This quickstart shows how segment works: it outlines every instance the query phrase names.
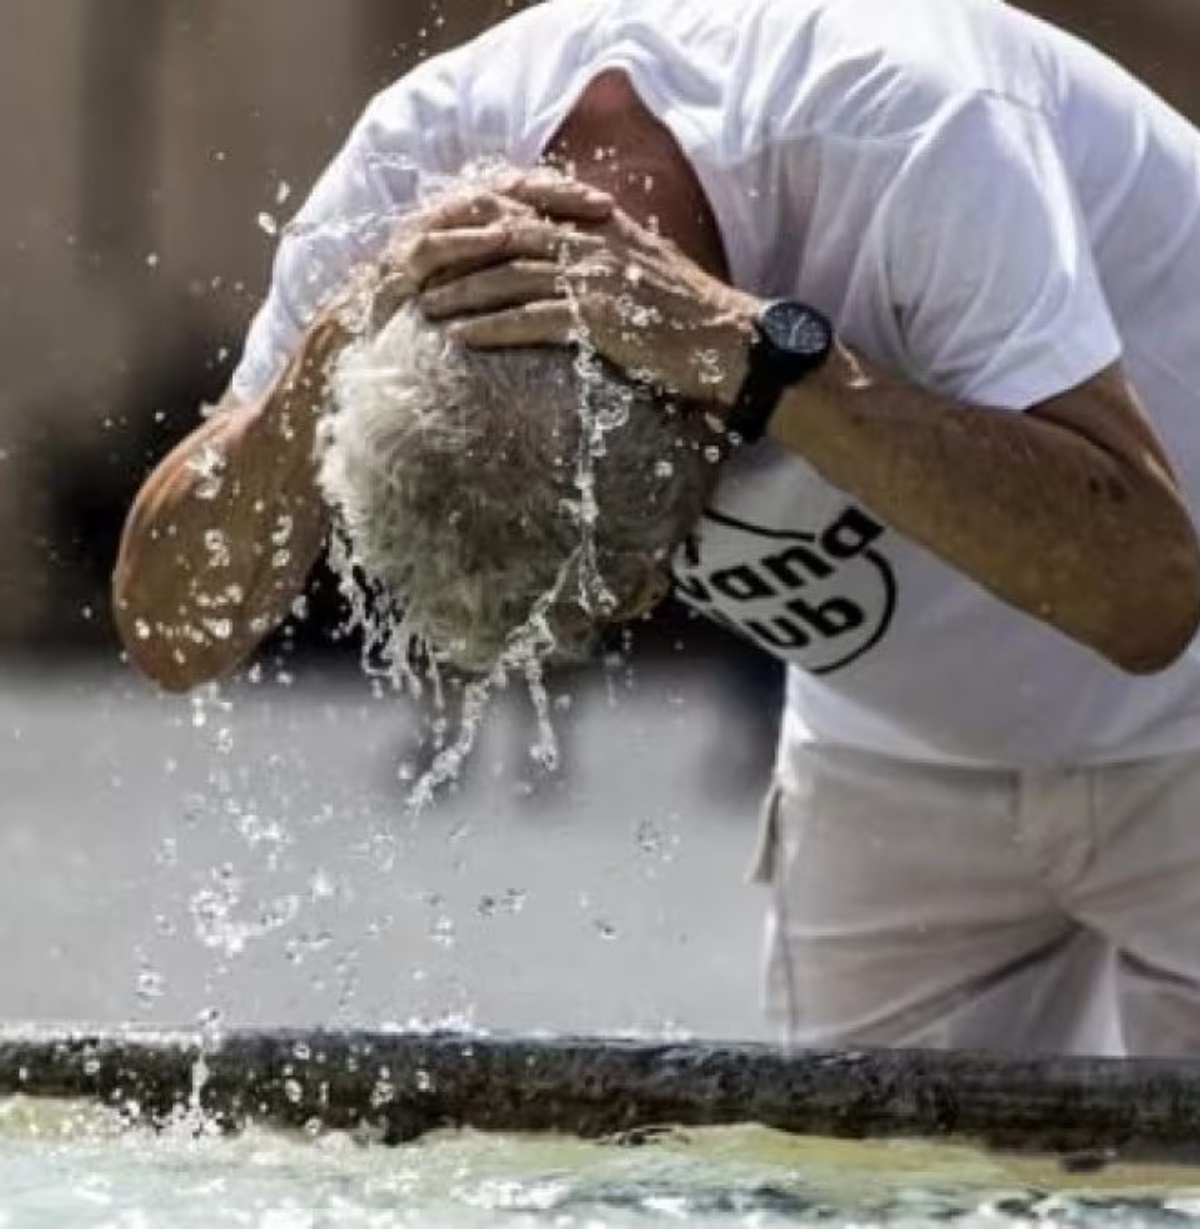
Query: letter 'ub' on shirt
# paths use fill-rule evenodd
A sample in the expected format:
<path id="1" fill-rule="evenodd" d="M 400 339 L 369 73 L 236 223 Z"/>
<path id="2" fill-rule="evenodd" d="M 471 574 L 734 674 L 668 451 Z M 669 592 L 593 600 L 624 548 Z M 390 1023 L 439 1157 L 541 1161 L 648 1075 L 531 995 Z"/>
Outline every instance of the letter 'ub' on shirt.
<path id="1" fill-rule="evenodd" d="M 232 388 L 245 399 L 262 394 L 290 354 L 311 314 L 354 265 L 370 258 L 420 195 L 471 160 L 493 156 L 532 166 L 585 84 L 603 68 L 624 68 L 645 104 L 673 132 L 708 195 L 725 243 L 733 283 L 759 295 L 804 298 L 828 313 L 845 339 L 876 363 L 930 389 L 983 405 L 1017 412 L 1080 383 L 1120 357 L 1162 438 L 1194 515 L 1200 512 L 1200 350 L 1191 331 L 1200 285 L 1200 137 L 1188 123 L 1098 51 L 994 0 L 744 0 L 548 0 L 418 68 L 375 98 L 282 240 L 269 293 L 253 325 Z M 681 598 L 789 663 L 789 697 L 779 763 L 786 774 L 789 747 L 814 739 L 933 761 L 1026 764 L 1112 760 L 1200 746 L 1200 660 L 1194 650 L 1161 676 L 1131 679 L 1046 626 L 1003 605 L 895 533 L 800 461 L 766 440 L 730 461 L 691 549 L 676 562 Z"/>

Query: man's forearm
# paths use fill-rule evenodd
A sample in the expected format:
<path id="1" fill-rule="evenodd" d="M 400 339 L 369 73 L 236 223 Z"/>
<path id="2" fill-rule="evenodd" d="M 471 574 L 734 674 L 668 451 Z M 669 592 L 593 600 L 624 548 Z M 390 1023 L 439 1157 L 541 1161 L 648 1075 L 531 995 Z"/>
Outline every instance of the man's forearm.
<path id="1" fill-rule="evenodd" d="M 261 404 L 221 409 L 161 462 L 140 490 L 126 524 L 114 577 L 114 616 L 129 656 L 142 671 L 170 690 L 183 690 L 223 674 L 243 660 L 292 607 L 319 552 L 329 519 L 315 484 L 313 450 L 316 424 L 325 400 L 327 366 L 347 338 L 341 324 L 331 315 L 312 328 L 300 353 Z"/>
<path id="2" fill-rule="evenodd" d="M 1003 600 L 1052 625 L 1129 671 L 1150 671 L 1167 665 L 1189 642 L 1197 624 L 1200 565 L 1191 521 L 1153 445 L 1138 449 L 1135 461 L 1055 421 L 1053 401 L 1037 412 L 1017 413 L 965 406 L 870 371 L 841 346 L 823 371 L 786 394 L 770 426 L 774 439 L 805 457 L 826 479 L 860 499 L 900 533 L 916 541 Z M 1104 406 L 1099 404 L 1095 421 L 1104 422 Z M 1064 397 L 1089 396 L 1085 388 Z"/>

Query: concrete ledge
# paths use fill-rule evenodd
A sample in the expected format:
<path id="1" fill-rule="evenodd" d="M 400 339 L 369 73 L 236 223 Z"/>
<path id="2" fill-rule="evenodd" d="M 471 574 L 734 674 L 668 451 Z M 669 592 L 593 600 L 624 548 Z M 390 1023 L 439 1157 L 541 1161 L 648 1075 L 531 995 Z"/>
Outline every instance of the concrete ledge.
<path id="1" fill-rule="evenodd" d="M 591 1137 L 668 1124 L 689 1126 L 755 1122 L 785 1131 L 832 1137 L 950 1137 L 1043 1152 L 1109 1151 L 1179 1158 L 1200 1146 L 1200 1062 L 1008 1057 L 956 1052 L 888 1051 L 787 1053 L 765 1045 L 397 1033 L 294 1031 L 235 1031 L 207 1044 L 198 1034 L 131 1030 L 104 1032 L 0 1028 L 0 1095 L 93 1099 L 158 1121 L 193 1108 L 233 1127 L 249 1118 L 284 1126 L 375 1127 L 394 1143 L 446 1125 L 510 1131 L 562 1131 Z"/>

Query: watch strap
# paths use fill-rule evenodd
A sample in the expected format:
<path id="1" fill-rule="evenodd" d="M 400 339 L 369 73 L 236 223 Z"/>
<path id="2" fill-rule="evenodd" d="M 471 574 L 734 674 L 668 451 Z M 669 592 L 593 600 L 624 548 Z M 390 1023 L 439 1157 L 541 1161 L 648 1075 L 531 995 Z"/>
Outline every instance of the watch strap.
<path id="1" fill-rule="evenodd" d="M 770 420 L 788 383 L 765 359 L 766 348 L 757 326 L 750 346 L 747 372 L 725 420 L 726 429 L 744 443 L 755 443 L 765 436 Z"/>

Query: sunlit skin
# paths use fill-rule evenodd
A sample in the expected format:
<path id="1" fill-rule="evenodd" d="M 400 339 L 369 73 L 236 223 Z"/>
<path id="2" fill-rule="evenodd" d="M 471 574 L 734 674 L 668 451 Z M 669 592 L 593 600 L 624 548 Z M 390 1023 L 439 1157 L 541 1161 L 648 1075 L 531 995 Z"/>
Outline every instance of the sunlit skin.
<path id="1" fill-rule="evenodd" d="M 1119 364 L 1020 415 L 961 404 L 883 372 L 839 341 L 827 366 L 785 395 L 771 423 L 771 436 L 883 519 L 997 596 L 1132 672 L 1161 670 L 1184 651 L 1200 620 L 1200 547 L 1161 446 Z M 615 365 L 665 387 L 718 419 L 732 403 L 746 369 L 758 299 L 729 285 L 719 234 L 694 174 L 670 136 L 643 106 L 621 74 L 606 73 L 584 94 L 548 152 L 576 178 L 554 178 L 538 171 L 443 203 L 410 218 L 370 277 L 386 288 L 387 305 L 415 296 L 429 317 L 446 322 L 463 343 L 483 348 L 570 343 L 584 326 L 590 343 Z M 118 621 L 133 661 L 165 686 L 182 689 L 224 672 L 241 660 L 300 592 L 326 529 L 326 514 L 312 482 L 312 426 L 324 400 L 324 363 L 348 335 L 335 304 L 314 324 L 293 364 L 261 404 L 227 406 L 153 473 L 131 512 L 114 583 Z M 219 641 L 206 633 L 202 598 L 215 587 L 204 566 L 204 535 L 217 524 L 232 545 L 220 582 L 246 592 L 231 635 Z M 217 501 L 199 502 L 189 461 L 204 441 L 223 452 L 230 478 Z M 271 567 L 263 544 L 271 514 L 287 508 L 297 543 L 286 566 Z"/>

